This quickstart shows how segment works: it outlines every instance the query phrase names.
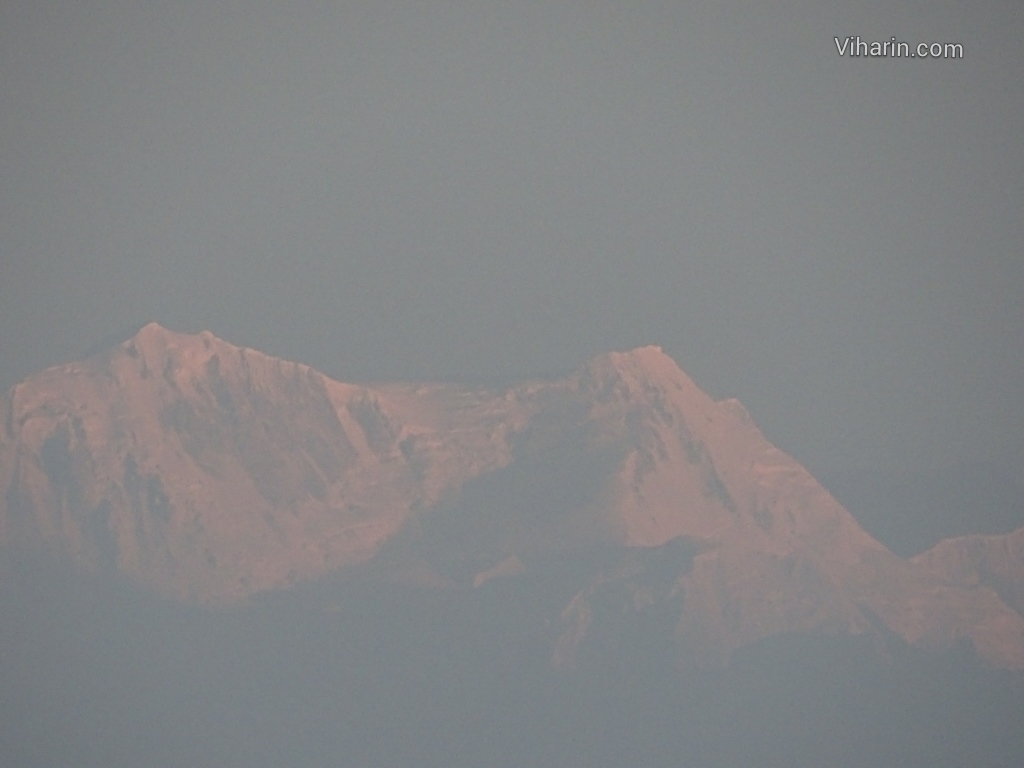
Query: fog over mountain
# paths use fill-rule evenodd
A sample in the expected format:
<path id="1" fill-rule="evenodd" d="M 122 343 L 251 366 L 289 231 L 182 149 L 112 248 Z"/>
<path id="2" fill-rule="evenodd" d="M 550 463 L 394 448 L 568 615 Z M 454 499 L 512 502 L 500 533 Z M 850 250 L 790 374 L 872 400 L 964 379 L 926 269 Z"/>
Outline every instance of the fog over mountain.
<path id="1" fill-rule="evenodd" d="M 501 391 L 435 383 L 355 385 L 334 381 L 311 368 L 231 345 L 207 333 L 179 334 L 150 323 L 130 339 L 82 361 L 42 371 L 12 388 L 2 402 L 0 544 L 5 608 L 16 630 L 4 638 L 18 664 L 5 670 L 36 691 L 48 653 L 32 646 L 48 613 L 57 626 L 76 626 L 75 655 L 97 664 L 82 682 L 80 670 L 51 691 L 85 704 L 93 685 L 130 685 L 110 693 L 114 712 L 134 700 L 130 688 L 150 664 L 173 663 L 189 681 L 178 707 L 193 699 L 248 719 L 256 702 L 196 687 L 198 668 L 217 677 L 236 674 L 223 654 L 257 654 L 268 665 L 317 663 L 326 676 L 341 675 L 333 692 L 316 693 L 308 672 L 289 671 L 279 682 L 307 703 L 287 715 L 310 725 L 307 696 L 326 696 L 317 715 L 346 729 L 369 715 L 361 696 L 391 698 L 409 681 L 421 680 L 424 696 L 479 684 L 476 694 L 457 693 L 433 715 L 464 739 L 477 737 L 457 724 L 473 695 L 489 699 L 514 680 L 526 706 L 531 697 L 585 696 L 560 714 L 569 730 L 598 728 L 604 715 L 586 710 L 596 684 L 636 697 L 638 710 L 659 709 L 658 733 L 698 704 L 689 679 L 709 696 L 731 696 L 728 679 L 755 657 L 798 678 L 807 663 L 900 677 L 964 666 L 969 676 L 996 675 L 999 697 L 1017 696 L 1024 655 L 1024 571 L 1019 534 L 949 540 L 908 561 L 872 538 L 799 464 L 766 441 L 742 403 L 708 398 L 657 346 L 601 355 L 559 379 L 531 379 Z M 159 625 L 199 653 L 196 665 L 149 634 Z M 487 764 L 505 764 L 511 753 L 480 742 Z M 321 735 L 345 764 L 361 764 L 343 743 Z M 6 735 L 26 755 L 38 754 L 12 723 Z M 714 741 L 724 737 L 728 725 L 705 712 Z M 131 672 L 104 645 L 128 646 Z M 624 688 L 611 681 L 624 670 L 644 673 Z M 1009 749 L 999 722 L 997 740 L 970 749 Z M 670 762 L 668 745 L 637 753 Z M 66 738 L 97 747 L 91 728 Z M 770 697 L 792 680 L 759 683 Z M 859 718 L 879 690 L 850 709 Z M 404 761 L 421 755 L 403 736 Z M 351 664 L 371 679 L 348 679 Z M 391 711 L 371 728 L 390 729 Z M 271 705 L 273 727 L 287 712 Z M 82 617 L 98 605 L 95 626 Z M 198 742 L 214 745 L 216 728 Z M 789 744 L 804 759 L 807 744 Z M 820 680 L 798 693 L 813 696 Z M 414 707 L 401 718 L 427 715 Z"/>
<path id="2" fill-rule="evenodd" d="M 675 634 L 688 652 L 725 663 L 734 649 L 772 634 L 800 632 L 868 634 L 882 627 L 914 645 L 950 646 L 965 639 L 990 663 L 1024 670 L 1024 620 L 986 581 L 961 577 L 954 586 L 929 575 L 952 555 L 921 556 L 931 569 L 901 560 L 872 538 L 801 466 L 766 441 L 738 400 L 713 402 L 656 346 L 599 356 L 564 379 L 530 381 L 501 392 L 431 384 L 357 386 L 333 381 L 312 369 L 227 344 L 208 333 L 182 336 L 150 323 L 127 342 L 79 363 L 46 371 L 15 386 L 3 404 L 5 431 L 0 449 L 4 543 L 13 550 L 36 544 L 94 569 L 121 572 L 165 595 L 201 602 L 235 601 L 366 564 L 427 583 L 461 585 L 449 570 L 458 565 L 471 584 L 522 574 L 531 558 L 556 559 L 603 547 L 633 552 L 672 546 L 678 555 L 658 555 L 652 576 L 643 557 L 613 575 L 596 570 L 594 586 L 566 607 L 567 631 L 556 653 L 567 662 L 590 628 L 592 593 L 625 588 L 635 605 L 646 600 L 679 615 Z M 1013 605 L 1019 605 L 1024 576 L 1013 550 L 990 566 Z M 652 590 L 636 586 L 652 578 L 663 583 Z"/>
<path id="3" fill-rule="evenodd" d="M 10 0 L 0 4 L 0 767 L 327 766 L 1021 766 L 1020 531 L 1024 525 L 1024 142 L 1023 16 L 1017 0 L 888 4 L 860 0 L 463 2 L 206 0 L 202 3 Z M 957 57 L 842 56 L 837 39 L 951 46 Z"/>

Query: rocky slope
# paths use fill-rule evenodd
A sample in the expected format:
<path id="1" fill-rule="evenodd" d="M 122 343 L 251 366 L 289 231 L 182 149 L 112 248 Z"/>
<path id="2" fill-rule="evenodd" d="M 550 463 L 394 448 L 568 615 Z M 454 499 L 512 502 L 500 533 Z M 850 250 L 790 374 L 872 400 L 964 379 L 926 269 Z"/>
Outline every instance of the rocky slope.
<path id="1" fill-rule="evenodd" d="M 761 638 L 787 633 L 860 634 L 939 648 L 965 641 L 999 667 L 1024 668 L 1024 620 L 1008 592 L 990 579 L 952 578 L 924 560 L 902 561 L 873 539 L 799 464 L 769 443 L 737 400 L 712 401 L 656 346 L 600 356 L 561 380 L 526 382 L 499 392 L 439 384 L 357 386 L 333 381 L 313 369 L 232 346 L 205 332 L 194 337 L 150 325 L 121 345 L 85 361 L 44 371 L 13 388 L 2 402 L 0 542 L 8 549 L 39 547 L 94 569 L 115 570 L 175 598 L 209 602 L 237 600 L 345 570 L 442 586 L 471 588 L 498 579 L 515 579 L 537 561 L 595 551 L 614 553 L 595 562 L 588 584 L 564 609 L 554 658 L 566 666 L 611 624 L 656 614 L 682 652 L 704 663 L 723 663 L 734 650 Z"/>
<path id="2" fill-rule="evenodd" d="M 36 542 L 96 568 L 116 568 L 172 596 L 202 600 L 237 599 L 261 590 L 274 589 L 367 559 L 420 507 L 431 507 L 447 488 L 507 461 L 499 438 L 504 414 L 491 414 L 485 398 L 452 388 L 392 388 L 387 402 L 374 390 L 334 382 L 311 368 L 229 345 L 207 333 L 195 336 L 173 333 L 151 323 L 130 340 L 90 360 L 44 371 L 13 388 L 3 403 L 4 434 L 0 449 L 0 481 L 5 489 L 1 531 L 5 542 Z"/>
<path id="3" fill-rule="evenodd" d="M 986 586 L 994 590 L 1005 603 L 1024 615 L 1024 527 L 1011 533 L 1003 535 L 973 535 L 944 540 L 931 549 L 913 558 L 913 562 L 951 583 L 966 587 Z"/>

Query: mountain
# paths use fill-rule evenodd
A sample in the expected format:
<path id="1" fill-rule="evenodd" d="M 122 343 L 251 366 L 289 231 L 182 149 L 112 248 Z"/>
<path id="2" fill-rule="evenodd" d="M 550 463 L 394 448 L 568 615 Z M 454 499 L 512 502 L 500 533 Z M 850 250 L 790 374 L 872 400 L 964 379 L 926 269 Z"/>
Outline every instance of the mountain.
<path id="1" fill-rule="evenodd" d="M 931 549 L 913 558 L 913 562 L 951 583 L 968 587 L 983 585 L 992 588 L 1007 605 L 1011 606 L 1019 613 L 1024 614 L 1024 527 L 1009 534 L 997 535 L 971 535 L 944 540 Z"/>
<path id="2" fill-rule="evenodd" d="M 793 634 L 868 637 L 883 650 L 897 644 L 942 649 L 966 643 L 993 666 L 1024 669 L 1024 619 L 1008 582 L 1019 584 L 1020 556 L 990 568 L 1000 579 L 954 575 L 935 558 L 900 559 L 875 540 L 796 461 L 769 443 L 738 400 L 712 401 L 657 346 L 599 356 L 562 379 L 527 381 L 500 391 L 434 383 L 359 385 L 336 382 L 311 368 L 230 345 L 209 333 L 179 334 L 150 323 L 131 339 L 80 362 L 49 369 L 14 386 L 0 405 L 0 545 L 8 551 L 40 550 L 94 572 L 112 572 L 176 600 L 224 605 L 344 575 L 468 592 L 549 573 L 555 591 L 573 585 L 554 623 L 551 652 L 556 665 L 571 667 L 624 626 L 649 625 L 670 644 L 679 661 L 713 666 L 727 663 L 736 651 L 767 638 Z"/>

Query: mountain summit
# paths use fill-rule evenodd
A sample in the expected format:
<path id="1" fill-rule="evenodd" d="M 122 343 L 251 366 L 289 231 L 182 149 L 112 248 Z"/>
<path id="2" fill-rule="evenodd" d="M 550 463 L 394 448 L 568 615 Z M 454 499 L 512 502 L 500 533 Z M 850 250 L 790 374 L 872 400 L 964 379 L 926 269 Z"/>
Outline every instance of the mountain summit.
<path id="1" fill-rule="evenodd" d="M 444 384 L 353 385 L 334 381 L 310 367 L 231 345 L 206 332 L 187 336 L 150 324 L 122 344 L 83 361 L 49 369 L 18 383 L 0 402 L 0 542 L 5 550 L 38 548 L 86 568 L 116 572 L 177 600 L 226 603 L 335 574 L 360 573 L 463 589 L 518 577 L 538 564 L 600 551 L 591 572 L 561 614 L 553 658 L 569 667 L 602 628 L 602 615 L 665 616 L 680 653 L 703 663 L 724 663 L 734 650 L 761 638 L 788 633 L 854 634 L 941 648 L 965 641 L 995 665 L 1024 669 L 1024 619 L 987 580 L 952 579 L 930 558 L 910 562 L 897 557 L 868 535 L 801 465 L 767 441 L 738 400 L 712 401 L 658 346 L 602 355 L 561 379 L 528 381 L 498 392 Z"/>

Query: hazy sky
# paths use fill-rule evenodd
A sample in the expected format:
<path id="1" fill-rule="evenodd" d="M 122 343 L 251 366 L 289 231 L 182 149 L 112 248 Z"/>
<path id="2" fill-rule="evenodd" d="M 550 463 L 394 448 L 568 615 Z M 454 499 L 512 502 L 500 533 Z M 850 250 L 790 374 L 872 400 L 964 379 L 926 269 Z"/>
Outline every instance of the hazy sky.
<path id="1" fill-rule="evenodd" d="M 307 362 L 340 379 L 429 378 L 489 380 L 565 371 L 599 352 L 658 343 L 710 394 L 741 398 L 770 438 L 818 473 L 996 460 L 1008 471 L 1024 471 L 1024 12 L 1018 0 L 1002 2 L 557 2 L 55 2 L 2 0 L 0 4 L 0 386 L 129 334 L 148 319 L 185 332 L 207 329 L 232 342 Z M 840 57 L 833 37 L 963 44 L 962 60 Z"/>

